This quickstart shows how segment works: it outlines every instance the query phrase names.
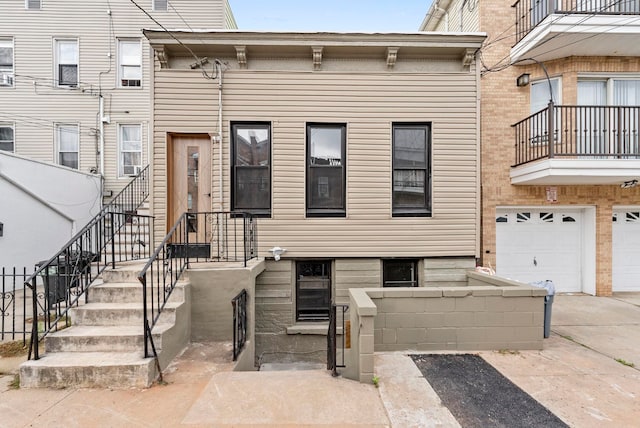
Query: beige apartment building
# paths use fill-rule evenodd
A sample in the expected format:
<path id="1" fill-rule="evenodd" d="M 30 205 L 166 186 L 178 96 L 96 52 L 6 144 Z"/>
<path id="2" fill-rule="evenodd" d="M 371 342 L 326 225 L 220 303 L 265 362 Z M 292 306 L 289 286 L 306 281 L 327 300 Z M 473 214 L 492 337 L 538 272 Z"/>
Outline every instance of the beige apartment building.
<path id="1" fill-rule="evenodd" d="M 152 212 L 156 220 L 156 239 L 161 239 L 184 211 L 245 211 L 257 216 L 258 256 L 266 259 L 265 270 L 255 280 L 255 332 L 256 358 L 263 363 L 281 353 L 296 354 L 298 359 L 325 360 L 327 322 L 331 303 L 349 303 L 349 288 L 360 287 L 457 285 L 467 283 L 466 270 L 474 268 L 479 252 L 479 71 L 475 54 L 485 36 L 478 34 L 431 34 L 289 33 L 208 31 L 204 32 L 176 31 L 169 35 L 162 31 L 144 30 L 157 58 L 153 72 L 153 177 Z M 213 237 L 201 234 L 205 225 L 192 223 L 190 232 L 204 243 Z M 210 62 L 201 69 L 191 67 L 205 57 Z"/>
<path id="2" fill-rule="evenodd" d="M 637 41 L 640 30 L 640 2 L 605 0 L 518 0 L 515 4 L 498 0 L 435 0 L 421 27 L 422 31 L 484 31 L 488 36 L 477 54 L 481 63 L 482 229 L 481 263 L 495 268 L 500 275 L 524 281 L 553 280 L 557 291 L 609 295 L 614 292 L 640 290 L 640 190 L 640 149 L 638 144 L 640 121 L 640 46 Z"/>
<path id="3" fill-rule="evenodd" d="M 0 23 L 0 149 L 33 159 L 57 164 L 83 172 L 101 175 L 105 181 L 105 197 L 118 191 L 142 168 L 148 164 L 150 147 L 151 76 L 150 71 L 153 55 L 146 40 L 142 35 L 142 28 L 152 26 L 156 28 L 235 28 L 235 22 L 227 0 L 195 0 L 171 2 L 164 0 L 97 0 L 85 2 L 41 0 L 13 0 L 3 2 Z"/>

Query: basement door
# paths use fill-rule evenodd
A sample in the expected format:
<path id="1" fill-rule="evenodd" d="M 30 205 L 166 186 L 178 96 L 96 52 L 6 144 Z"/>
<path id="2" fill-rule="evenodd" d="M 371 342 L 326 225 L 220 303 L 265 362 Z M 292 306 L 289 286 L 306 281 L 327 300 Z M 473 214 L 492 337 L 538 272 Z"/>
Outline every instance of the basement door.
<path id="1" fill-rule="evenodd" d="M 189 234 L 189 242 L 206 242 L 205 229 L 205 215 L 198 216 L 194 213 L 211 211 L 211 165 L 210 136 L 201 134 L 191 135 L 180 134 L 169 136 L 169 150 L 170 156 L 168 164 L 169 175 L 168 180 L 169 187 L 168 198 L 168 217 L 167 230 L 170 230 L 183 213 L 189 213 L 187 229 Z"/>
<path id="2" fill-rule="evenodd" d="M 612 231 L 612 291 L 640 291 L 640 207 L 635 207 L 632 209 L 615 209 L 613 214 Z"/>
<path id="3" fill-rule="evenodd" d="M 524 208 L 511 210 L 498 210 L 496 218 L 496 273 L 501 276 L 527 283 L 536 281 L 547 280 L 553 281 L 558 292 L 581 292 L 581 263 L 583 251 L 582 236 L 582 214 L 578 211 L 552 210 L 537 210 Z"/>

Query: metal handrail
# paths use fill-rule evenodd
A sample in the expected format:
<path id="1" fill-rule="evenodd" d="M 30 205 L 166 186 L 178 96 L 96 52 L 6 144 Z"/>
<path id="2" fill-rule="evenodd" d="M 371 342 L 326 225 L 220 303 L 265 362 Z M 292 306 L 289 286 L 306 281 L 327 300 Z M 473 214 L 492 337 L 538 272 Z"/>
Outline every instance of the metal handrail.
<path id="1" fill-rule="evenodd" d="M 183 213 L 156 249 L 138 275 L 143 288 L 144 356 L 150 358 L 149 345 L 153 345 L 151 333 L 184 271 L 194 262 L 241 261 L 246 268 L 248 260 L 257 257 L 257 238 L 255 218 L 251 214 L 239 212 L 198 212 L 196 213 Z"/>
<path id="2" fill-rule="evenodd" d="M 332 370 L 332 376 L 338 376 L 337 368 L 346 368 L 345 359 L 345 352 L 347 345 L 346 339 L 349 334 L 346 319 L 346 315 L 350 306 L 343 304 L 332 304 L 330 310 L 329 322 L 327 338 L 327 370 Z M 342 336 L 341 339 L 341 347 L 342 351 L 340 361 L 338 361 L 338 331 L 337 327 L 338 323 L 338 309 L 340 307 Z"/>
<path id="3" fill-rule="evenodd" d="M 92 219 L 77 233 L 50 259 L 36 267 L 34 273 L 27 278 L 24 283 L 32 292 L 32 303 L 33 319 L 28 358 L 39 359 L 39 349 L 37 345 L 50 331 L 70 326 L 70 320 L 67 315 L 70 308 L 78 305 L 82 295 L 88 301 L 87 290 L 110 263 L 113 268 L 117 262 L 144 258 L 148 257 L 153 229 L 153 217 L 137 215 L 135 212 L 149 196 L 148 181 L 148 165 Z M 138 225 L 137 239 L 128 243 L 122 238 L 126 233 L 128 225 Z M 54 293 L 56 297 L 50 298 L 50 284 L 54 282 L 54 288 L 60 286 L 61 290 Z M 44 294 L 38 291 L 38 280 L 40 276 L 44 283 Z M 42 315 L 42 331 L 39 330 L 38 314 Z M 117 208 L 122 207 L 128 202 L 126 212 L 119 212 Z M 145 231 L 141 231 L 139 226 L 145 224 Z M 64 321 L 64 327 L 58 325 L 59 321 Z M 61 267 L 65 272 L 59 272 Z"/>
<path id="4" fill-rule="evenodd" d="M 247 292 L 244 288 L 240 293 L 233 298 L 231 302 L 233 311 L 233 360 L 235 362 L 243 349 L 246 342 L 247 334 Z"/>

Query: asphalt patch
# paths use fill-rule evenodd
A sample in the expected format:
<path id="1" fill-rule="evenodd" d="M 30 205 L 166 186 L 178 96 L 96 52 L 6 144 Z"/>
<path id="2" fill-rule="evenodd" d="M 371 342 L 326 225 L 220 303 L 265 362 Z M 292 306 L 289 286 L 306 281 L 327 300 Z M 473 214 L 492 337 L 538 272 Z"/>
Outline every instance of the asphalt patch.
<path id="1" fill-rule="evenodd" d="M 411 355 L 412 359 L 426 379 L 439 396 L 444 406 L 446 406 L 462 427 L 523 427 L 569 427 L 565 423 L 529 395 L 514 384 L 478 355 L 466 354 L 431 354 L 429 355 Z"/>

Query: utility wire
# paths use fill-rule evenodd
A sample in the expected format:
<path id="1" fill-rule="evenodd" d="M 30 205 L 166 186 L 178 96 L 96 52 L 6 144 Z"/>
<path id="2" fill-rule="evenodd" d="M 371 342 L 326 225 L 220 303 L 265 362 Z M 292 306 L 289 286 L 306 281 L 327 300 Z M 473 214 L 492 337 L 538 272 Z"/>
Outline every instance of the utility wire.
<path id="1" fill-rule="evenodd" d="M 210 76 L 206 71 L 203 66 L 205 59 L 200 58 L 187 46 L 175 36 L 143 8 L 136 3 L 135 0 L 130 0 L 134 5 L 156 24 L 162 28 L 162 30 L 175 40 L 191 54 L 195 60 L 197 64 L 201 64 L 200 68 L 202 73 L 205 78 L 212 80 L 216 79 L 218 77 L 216 75 Z"/>
<path id="2" fill-rule="evenodd" d="M 501 71 L 512 65 L 508 62 L 502 65 L 501 64 L 510 58 L 510 54 L 508 54 L 491 67 L 487 67 L 483 60 L 481 58 L 481 63 L 485 69 L 481 74 L 485 74 L 489 72 L 496 72 Z M 617 0 L 614 2 L 601 6 L 597 11 L 587 14 L 577 22 L 569 27 L 569 29 L 576 27 L 605 9 L 628 1 L 629 0 Z M 603 33 L 596 33 L 596 34 L 588 36 L 566 45 L 555 48 L 543 53 L 551 52 L 590 38 Z M 537 46 L 541 46 L 563 35 L 568 35 L 565 33 L 559 33 L 542 42 Z M 551 21 L 550 24 L 552 24 L 563 18 L 570 13 L 576 11 L 577 5 L 576 5 L 567 13 L 560 16 Z M 499 40 L 493 40 L 487 44 L 483 45 L 482 50 L 489 46 Z M 506 30 L 512 28 L 516 25 L 514 24 Z M 632 20 L 638 19 L 637 17 L 633 17 Z M 510 36 L 517 34 L 513 33 Z M 504 30 L 501 35 L 505 33 Z"/>

